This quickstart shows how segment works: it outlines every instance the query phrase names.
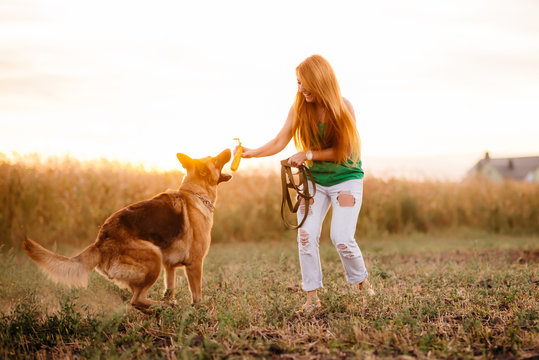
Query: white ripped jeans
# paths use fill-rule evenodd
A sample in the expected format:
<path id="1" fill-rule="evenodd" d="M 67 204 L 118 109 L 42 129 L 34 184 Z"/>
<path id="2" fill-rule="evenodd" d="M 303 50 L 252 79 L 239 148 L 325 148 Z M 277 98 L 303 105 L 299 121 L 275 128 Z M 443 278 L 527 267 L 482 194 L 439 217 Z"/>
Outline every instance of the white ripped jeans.
<path id="1" fill-rule="evenodd" d="M 323 287 L 319 250 L 319 242 L 322 224 L 331 204 L 333 208 L 330 235 L 332 241 L 338 251 L 344 268 L 347 281 L 351 284 L 358 284 L 364 281 L 368 275 L 361 251 L 354 237 L 358 217 L 361 206 L 363 193 L 363 179 L 353 179 L 331 186 L 323 186 L 316 183 L 316 193 L 310 204 L 308 217 L 302 227 L 298 229 L 297 237 L 302 278 L 302 287 L 304 291 L 311 291 Z M 301 204 L 297 214 L 298 222 L 302 219 L 305 212 L 305 205 Z M 310 191 L 312 195 L 312 184 L 309 182 Z"/>

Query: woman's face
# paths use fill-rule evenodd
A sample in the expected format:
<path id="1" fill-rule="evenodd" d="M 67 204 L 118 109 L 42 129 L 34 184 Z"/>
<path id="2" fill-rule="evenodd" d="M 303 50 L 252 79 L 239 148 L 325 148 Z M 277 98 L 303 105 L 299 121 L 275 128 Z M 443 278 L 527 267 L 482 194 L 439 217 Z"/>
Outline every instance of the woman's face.
<path id="1" fill-rule="evenodd" d="M 298 90 L 298 91 L 302 93 L 305 98 L 306 102 L 312 103 L 310 102 L 315 102 L 315 98 L 312 94 L 312 93 L 307 90 L 303 87 L 299 77 L 297 78 Z"/>

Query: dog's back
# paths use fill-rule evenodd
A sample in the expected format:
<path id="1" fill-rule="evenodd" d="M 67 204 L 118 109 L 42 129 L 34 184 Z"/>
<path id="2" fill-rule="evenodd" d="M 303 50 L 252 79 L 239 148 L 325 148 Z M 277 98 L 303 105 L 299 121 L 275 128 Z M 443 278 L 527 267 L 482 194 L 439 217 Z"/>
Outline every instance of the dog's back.
<path id="1" fill-rule="evenodd" d="M 173 194 L 163 193 L 156 196 L 151 199 L 135 203 L 120 210 L 115 213 L 105 221 L 98 235 L 98 245 L 104 241 L 118 239 L 140 239 L 148 241 L 160 248 L 164 249 L 171 245 L 171 243 L 183 235 L 186 225 L 186 221 L 184 207 L 184 201 L 179 194 L 175 195 Z"/>

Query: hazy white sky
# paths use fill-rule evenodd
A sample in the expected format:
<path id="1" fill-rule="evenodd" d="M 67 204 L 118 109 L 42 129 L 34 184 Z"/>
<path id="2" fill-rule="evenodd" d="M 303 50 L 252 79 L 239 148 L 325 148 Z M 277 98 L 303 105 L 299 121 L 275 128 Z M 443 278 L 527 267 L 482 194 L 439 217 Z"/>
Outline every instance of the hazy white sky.
<path id="1" fill-rule="evenodd" d="M 377 1 L 163 1 L 141 1 L 3 0 L 0 4 L 0 152 L 39 153 L 46 156 L 69 154 L 81 159 L 103 157 L 165 168 L 178 168 L 175 152 L 184 152 L 194 157 L 209 156 L 234 145 L 233 137 L 240 137 L 245 146 L 256 147 L 271 139 L 282 126 L 296 92 L 295 66 L 313 53 L 327 57 L 336 72 L 343 95 L 353 103 L 363 144 L 364 167 L 369 175 L 418 175 L 435 178 L 459 178 L 488 149 L 493 156 L 539 155 L 539 0 Z M 293 145 L 270 161 L 274 163 L 293 154 Z M 262 164 L 254 160 L 243 160 L 240 169 L 247 164 Z"/>

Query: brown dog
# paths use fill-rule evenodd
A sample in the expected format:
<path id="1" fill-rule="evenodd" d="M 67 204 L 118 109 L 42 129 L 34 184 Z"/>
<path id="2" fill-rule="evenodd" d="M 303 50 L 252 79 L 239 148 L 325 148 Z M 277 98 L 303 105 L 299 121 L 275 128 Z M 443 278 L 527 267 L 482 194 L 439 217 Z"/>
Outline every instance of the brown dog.
<path id="1" fill-rule="evenodd" d="M 102 226 L 98 234 L 96 242 L 76 256 L 69 258 L 51 252 L 27 237 L 23 242 L 24 251 L 54 280 L 73 285 L 86 285 L 89 272 L 94 268 L 110 279 L 128 287 L 134 293 L 130 304 L 141 310 L 146 310 L 153 304 L 158 303 L 147 298 L 147 292 L 157 279 L 164 265 L 166 290 L 164 300 L 172 300 L 174 296 L 176 268 L 184 265 L 194 305 L 201 301 L 201 284 L 204 259 L 210 246 L 214 205 L 217 195 L 217 187 L 220 182 L 231 180 L 231 176 L 220 172 L 231 157 L 231 150 L 225 150 L 216 157 L 208 157 L 201 159 L 193 159 L 183 154 L 176 155 L 187 172 L 178 191 L 161 193 L 151 199 L 133 204 L 118 211 L 109 217 Z"/>

